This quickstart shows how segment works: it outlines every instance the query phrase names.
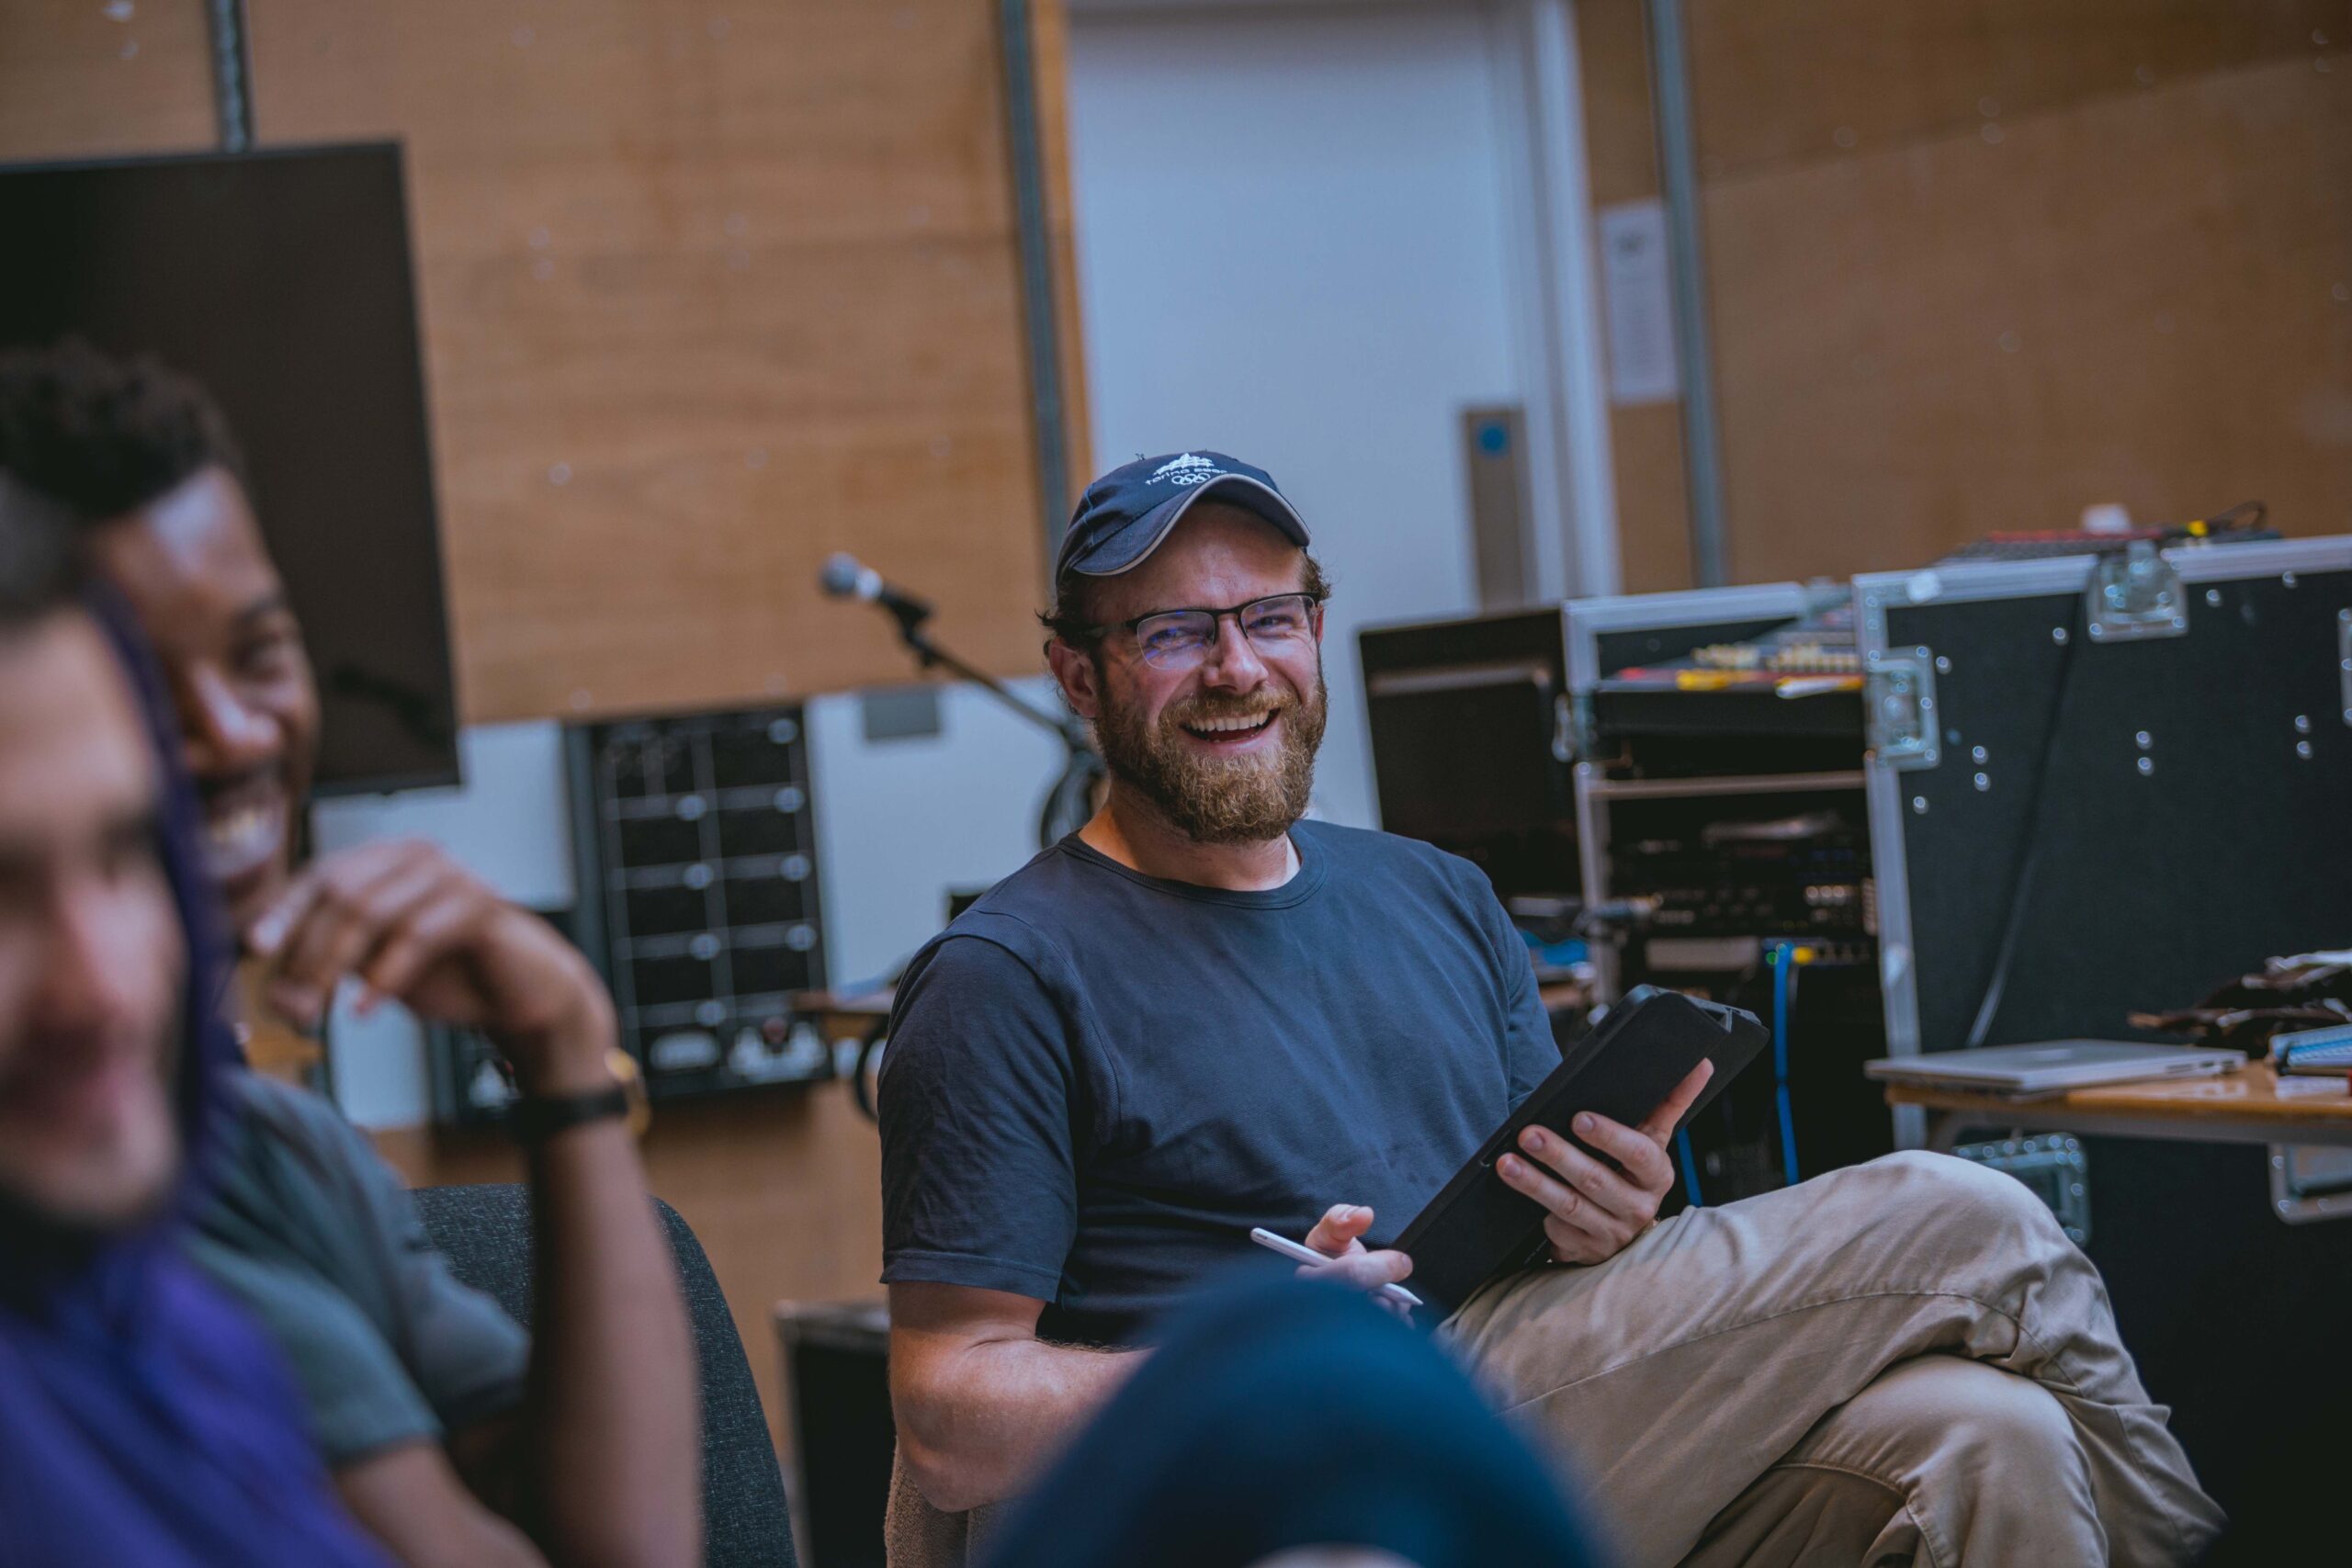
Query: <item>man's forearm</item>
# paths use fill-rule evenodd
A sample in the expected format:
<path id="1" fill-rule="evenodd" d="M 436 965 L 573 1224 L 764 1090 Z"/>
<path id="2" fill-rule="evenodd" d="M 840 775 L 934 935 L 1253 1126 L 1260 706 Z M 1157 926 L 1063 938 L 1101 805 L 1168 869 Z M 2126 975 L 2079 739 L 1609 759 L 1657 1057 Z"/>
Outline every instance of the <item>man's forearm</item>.
<path id="1" fill-rule="evenodd" d="M 977 1344 L 939 1355 L 928 1368 L 921 1395 L 902 1394 L 897 1403 L 904 1456 L 927 1500 L 941 1510 L 956 1513 L 1016 1495 L 1140 1365 L 1145 1351 L 1088 1349 L 1023 1337 Z M 902 1356 L 910 1347 L 905 1337 L 894 1336 L 893 1356 Z"/>
<path id="2" fill-rule="evenodd" d="M 520 1435 L 536 1533 L 558 1565 L 689 1562 L 700 1558 L 699 1476 L 700 1432 L 695 1354 L 673 1258 L 649 1195 L 631 1134 L 620 1120 L 605 1120 L 557 1132 L 534 1149 L 531 1163 L 537 1254 L 537 1290 L 527 1427 Z"/>

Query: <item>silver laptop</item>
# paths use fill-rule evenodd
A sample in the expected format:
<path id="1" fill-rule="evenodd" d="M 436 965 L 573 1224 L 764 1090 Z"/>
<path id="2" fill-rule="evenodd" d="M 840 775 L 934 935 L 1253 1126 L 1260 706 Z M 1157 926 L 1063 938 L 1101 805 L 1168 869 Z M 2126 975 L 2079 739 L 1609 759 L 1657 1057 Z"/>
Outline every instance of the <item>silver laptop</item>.
<path id="1" fill-rule="evenodd" d="M 2208 1077 L 2245 1066 L 2244 1052 L 2228 1049 L 2086 1040 L 2067 1040 L 1928 1054 L 1868 1062 L 1863 1070 L 1871 1078 L 1920 1086 L 2011 1094 L 2053 1093 L 2084 1087 L 2165 1078 Z"/>

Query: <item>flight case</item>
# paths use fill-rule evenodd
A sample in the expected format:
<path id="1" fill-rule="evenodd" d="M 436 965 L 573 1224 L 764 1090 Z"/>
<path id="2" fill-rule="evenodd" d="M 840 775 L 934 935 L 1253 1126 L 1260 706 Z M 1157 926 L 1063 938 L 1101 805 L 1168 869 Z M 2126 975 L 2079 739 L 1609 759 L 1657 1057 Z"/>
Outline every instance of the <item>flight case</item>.
<path id="1" fill-rule="evenodd" d="M 1888 1044 L 1895 1055 L 2074 1036 L 2138 1039 L 2128 1015 L 2187 1006 L 2270 956 L 2352 945 L 2352 539 L 2337 537 L 2119 552 L 1860 576 L 1853 584 L 1870 742 L 1865 768 Z M 2283 1185 L 2293 1156 L 2264 1147 L 2086 1137 L 2091 1251 L 2154 1398 L 2166 1404 L 2206 1484 L 2252 1538 L 2303 1522 L 2335 1475 L 2312 1456 L 2341 1446 L 2335 1413 L 2352 1406 L 2352 1358 L 2305 1355 L 2264 1327 L 2339 1320 L 2352 1295 L 2352 1225 L 2307 1217 L 2314 1201 Z M 1916 1145 L 1923 1129 L 1898 1117 L 1897 1140 Z"/>

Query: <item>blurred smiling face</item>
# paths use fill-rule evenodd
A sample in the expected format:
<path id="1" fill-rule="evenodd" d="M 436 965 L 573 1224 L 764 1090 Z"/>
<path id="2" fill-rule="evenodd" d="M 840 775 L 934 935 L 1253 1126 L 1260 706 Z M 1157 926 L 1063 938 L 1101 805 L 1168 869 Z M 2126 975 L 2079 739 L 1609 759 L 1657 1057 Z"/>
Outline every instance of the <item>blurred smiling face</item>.
<path id="1" fill-rule="evenodd" d="M 187 956 L 171 892 L 156 852 L 156 769 L 129 686 L 96 626 L 82 612 L 64 612 L 0 637 L 0 1200 L 54 1226 L 95 1232 L 124 1227 L 156 1211 L 170 1191 L 181 1152 L 171 1088 L 175 1017 Z"/>
<path id="2" fill-rule="evenodd" d="M 181 726 L 186 766 L 203 801 L 207 863 L 239 932 L 269 906 L 290 876 L 298 816 L 307 797 L 319 728 L 319 702 L 301 637 L 243 489 L 226 470 L 209 467 L 141 510 L 94 530 L 95 564 L 127 600 L 153 645 L 170 687 Z"/>

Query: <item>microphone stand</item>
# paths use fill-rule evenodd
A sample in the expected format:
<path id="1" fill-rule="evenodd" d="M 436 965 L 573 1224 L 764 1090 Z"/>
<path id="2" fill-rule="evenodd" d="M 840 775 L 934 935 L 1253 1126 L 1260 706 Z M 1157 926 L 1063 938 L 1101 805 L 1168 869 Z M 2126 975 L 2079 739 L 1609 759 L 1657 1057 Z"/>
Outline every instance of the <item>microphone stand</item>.
<path id="1" fill-rule="evenodd" d="M 1104 775 L 1104 763 L 1093 746 L 1086 726 L 1075 715 L 1048 713 L 1030 705 L 1000 681 L 935 642 L 923 627 L 932 612 L 929 606 L 902 602 L 882 604 L 895 620 L 899 637 L 924 671 L 940 669 L 989 693 L 1008 709 L 1056 734 L 1065 747 L 1065 765 L 1046 796 L 1039 820 L 1040 848 L 1047 848 L 1083 825 L 1091 815 L 1093 787 Z"/>

